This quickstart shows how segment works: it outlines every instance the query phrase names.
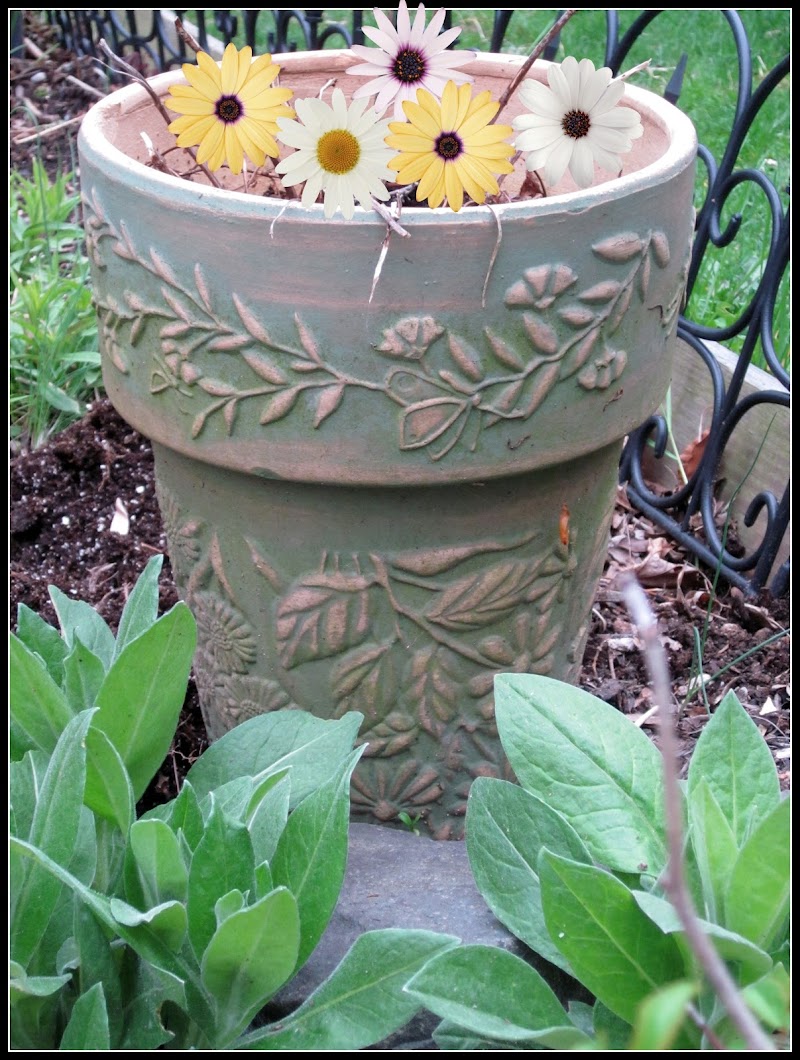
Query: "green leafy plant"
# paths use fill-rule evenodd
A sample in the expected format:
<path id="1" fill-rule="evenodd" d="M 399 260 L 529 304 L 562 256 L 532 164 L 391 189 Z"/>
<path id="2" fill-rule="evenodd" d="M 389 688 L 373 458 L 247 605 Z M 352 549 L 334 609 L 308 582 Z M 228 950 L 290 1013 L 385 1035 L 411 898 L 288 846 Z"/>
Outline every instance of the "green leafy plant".
<path id="1" fill-rule="evenodd" d="M 457 939 L 424 931 L 373 931 L 360 937 L 328 979 L 287 1020 L 248 1031 L 260 1008 L 306 963 L 333 913 L 345 870 L 349 815 L 349 778 L 361 752 L 353 749 L 361 715 L 325 722 L 298 711 L 278 712 L 249 720 L 216 742 L 191 768 L 177 798 L 136 818 L 136 804 L 166 755 L 183 702 L 195 643 L 195 620 L 182 602 L 157 619 L 159 556 L 150 561 L 127 602 L 116 637 L 95 610 L 50 587 L 61 633 L 23 605 L 10 651 L 11 751 L 11 1040 L 13 1048 L 86 1050 L 177 1048 L 359 1049 L 374 1043 L 403 1025 L 421 1006 L 400 988 L 430 958 L 457 944 Z"/>
<path id="2" fill-rule="evenodd" d="M 611 706 L 581 690 L 541 676 L 505 674 L 495 680 L 497 722 L 503 745 L 520 784 L 479 777 L 471 788 L 467 812 L 467 847 L 476 884 L 493 912 L 527 946 L 578 981 L 596 998 L 592 1006 L 574 1000 L 566 1010 L 544 978 L 520 957 L 485 946 L 463 946 L 435 957 L 408 982 L 408 993 L 444 1019 L 434 1037 L 443 1048 L 659 1048 L 742 1047 L 737 1032 L 716 993 L 708 987 L 675 908 L 665 895 L 662 876 L 669 860 L 661 755 L 653 743 Z M 785 1031 L 788 1023 L 789 867 L 789 799 L 782 799 L 774 763 L 765 742 L 734 694 L 729 692 L 706 725 L 697 743 L 682 792 L 687 829 L 686 872 L 700 927 L 725 962 L 744 1001 L 769 1030 Z"/>
<path id="3" fill-rule="evenodd" d="M 86 402 L 94 396 L 101 383 L 96 317 L 91 295 L 88 258 L 84 255 L 84 232 L 75 219 L 80 197 L 71 190 L 72 176 L 62 174 L 52 183 L 39 160 L 34 158 L 32 179 L 13 171 L 10 177 L 10 310 L 9 331 L 11 438 L 32 449 L 85 413 Z"/>

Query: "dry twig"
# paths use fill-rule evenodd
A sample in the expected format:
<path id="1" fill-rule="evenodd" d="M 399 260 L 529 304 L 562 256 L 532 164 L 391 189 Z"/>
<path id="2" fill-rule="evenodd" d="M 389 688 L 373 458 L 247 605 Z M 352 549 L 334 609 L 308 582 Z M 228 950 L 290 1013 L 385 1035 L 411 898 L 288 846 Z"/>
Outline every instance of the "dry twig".
<path id="1" fill-rule="evenodd" d="M 645 659 L 652 686 L 654 699 L 660 710 L 660 742 L 663 762 L 668 854 L 668 863 L 662 878 L 664 889 L 674 908 L 683 928 L 689 945 L 721 1003 L 725 1008 L 748 1048 L 760 1051 L 774 1051 L 774 1046 L 742 999 L 727 968 L 700 925 L 686 881 L 683 856 L 682 811 L 676 759 L 678 751 L 674 723 L 673 703 L 667 657 L 659 638 L 658 624 L 643 590 L 633 575 L 625 575 L 620 578 L 621 589 L 632 620 L 644 645 Z"/>

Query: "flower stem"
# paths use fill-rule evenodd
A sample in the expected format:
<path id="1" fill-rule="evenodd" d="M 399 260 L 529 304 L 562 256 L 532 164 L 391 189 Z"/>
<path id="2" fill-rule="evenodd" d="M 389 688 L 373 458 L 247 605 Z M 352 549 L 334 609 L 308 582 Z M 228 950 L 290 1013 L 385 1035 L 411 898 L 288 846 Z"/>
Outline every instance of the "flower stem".
<path id="1" fill-rule="evenodd" d="M 493 120 L 495 122 L 513 94 L 534 63 L 542 54 L 552 39 L 558 35 L 565 24 L 577 13 L 578 9 L 567 9 L 544 34 L 539 40 L 511 83 L 501 96 L 499 102 L 499 109 Z"/>

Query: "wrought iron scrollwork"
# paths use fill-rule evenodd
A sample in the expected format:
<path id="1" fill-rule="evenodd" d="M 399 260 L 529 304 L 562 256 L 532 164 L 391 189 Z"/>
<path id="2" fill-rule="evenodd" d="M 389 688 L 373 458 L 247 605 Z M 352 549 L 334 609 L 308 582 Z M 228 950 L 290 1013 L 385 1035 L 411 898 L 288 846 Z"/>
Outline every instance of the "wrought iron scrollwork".
<path id="1" fill-rule="evenodd" d="M 668 427 L 663 415 L 652 416 L 626 440 L 619 471 L 633 503 L 706 564 L 750 594 L 767 587 L 776 596 L 788 592 L 789 560 L 773 570 L 789 524 L 788 441 L 787 437 L 787 486 L 779 500 L 772 492 L 760 491 L 749 503 L 743 521 L 746 526 L 764 526 L 760 542 L 743 555 L 734 555 L 715 526 L 714 503 L 724 450 L 735 429 L 755 406 L 789 407 L 791 378 L 776 354 L 773 319 L 778 292 L 789 265 L 789 212 L 778 189 L 765 173 L 751 168 L 736 168 L 746 136 L 769 99 L 789 74 L 789 56 L 777 64 L 754 89 L 751 47 L 741 18 L 735 10 L 718 10 L 730 28 L 736 53 L 738 79 L 730 133 L 720 162 L 702 143 L 697 155 L 705 177 L 705 194 L 697 215 L 685 310 L 679 321 L 678 334 L 706 367 L 711 381 L 711 425 L 702 458 L 683 486 L 669 493 L 659 493 L 649 485 L 641 462 L 646 449 L 662 460 L 667 450 Z M 724 221 L 724 211 L 735 190 L 743 186 L 756 190 L 765 203 L 769 238 L 760 278 L 750 299 L 742 306 L 736 320 L 724 326 L 711 326 L 693 317 L 692 295 L 701 269 L 709 254 L 733 245 L 742 226 L 741 212 Z M 255 48 L 259 37 L 274 52 L 363 43 L 362 10 L 351 11 L 349 24 L 327 21 L 322 10 L 181 11 L 176 13 L 196 27 L 200 45 L 208 47 L 208 19 L 213 18 L 216 37 L 226 44 L 238 33 L 240 16 L 246 42 Z M 158 72 L 186 61 L 186 49 L 160 12 L 58 10 L 45 13 L 60 30 L 65 45 L 79 54 L 94 54 L 97 41 L 104 36 L 117 54 L 137 53 Z M 621 36 L 618 11 L 606 10 L 605 64 L 618 74 L 636 44 L 665 11 L 649 9 L 638 16 Z M 742 394 L 746 374 L 759 345 L 775 386 L 752 394 Z M 727 384 L 710 344 L 734 341 L 742 344 L 734 372 Z M 497 10 L 495 14 L 490 50 L 500 51 L 514 10 Z M 675 57 L 675 71 L 664 94 L 678 105 L 687 60 L 685 55 Z M 703 519 L 700 538 L 689 526 L 698 512 Z M 554 59 L 559 41 L 552 41 L 544 57 Z"/>

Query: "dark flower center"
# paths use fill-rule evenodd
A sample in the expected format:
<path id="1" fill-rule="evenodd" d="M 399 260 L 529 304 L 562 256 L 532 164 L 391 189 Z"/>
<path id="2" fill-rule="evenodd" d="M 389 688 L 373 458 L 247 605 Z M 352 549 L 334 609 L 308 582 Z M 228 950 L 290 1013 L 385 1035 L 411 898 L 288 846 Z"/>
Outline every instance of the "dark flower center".
<path id="1" fill-rule="evenodd" d="M 215 114 L 223 123 L 230 124 L 237 122 L 243 116 L 244 110 L 241 103 L 236 96 L 221 96 L 217 101 L 215 105 Z"/>
<path id="2" fill-rule="evenodd" d="M 434 150 L 444 161 L 451 161 L 459 157 L 463 150 L 463 143 L 456 133 L 452 132 L 442 132 L 435 142 Z"/>
<path id="3" fill-rule="evenodd" d="M 426 64 L 424 56 L 415 50 L 405 49 L 397 53 L 394 62 L 394 74 L 399 81 L 406 84 L 412 84 L 422 80 L 426 71 Z"/>
<path id="4" fill-rule="evenodd" d="M 565 114 L 562 120 L 562 129 L 565 135 L 574 139 L 580 139 L 588 135 L 591 125 L 589 115 L 582 111 L 572 110 Z"/>

